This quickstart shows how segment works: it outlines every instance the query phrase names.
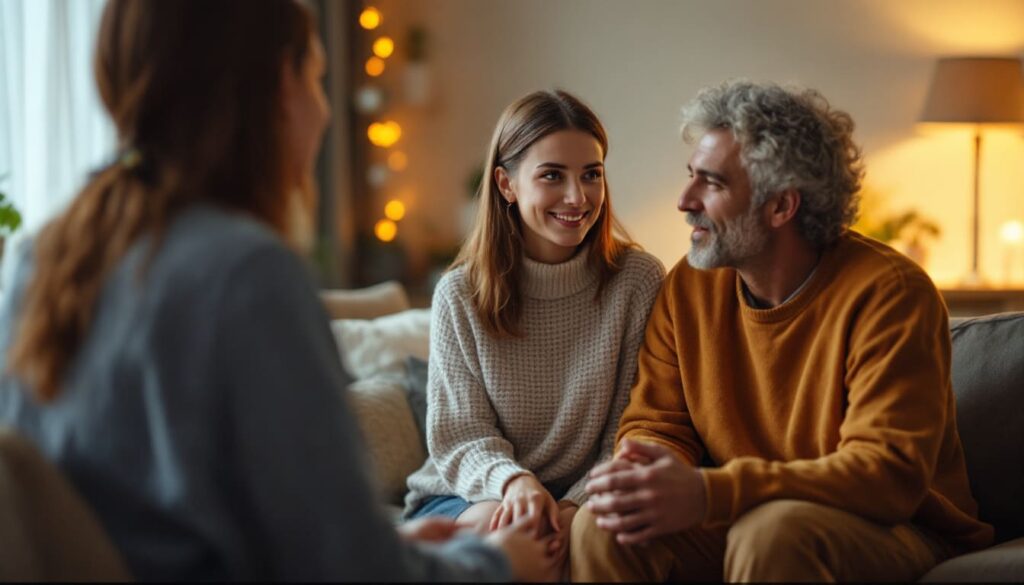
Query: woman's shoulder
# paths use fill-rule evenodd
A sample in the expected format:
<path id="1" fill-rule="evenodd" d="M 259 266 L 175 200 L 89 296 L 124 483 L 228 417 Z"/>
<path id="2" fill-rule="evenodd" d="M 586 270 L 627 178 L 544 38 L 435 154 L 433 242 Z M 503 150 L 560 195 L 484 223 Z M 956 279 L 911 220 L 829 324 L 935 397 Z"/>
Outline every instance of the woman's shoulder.
<path id="1" fill-rule="evenodd" d="M 471 296 L 471 289 L 469 281 L 467 268 L 464 264 L 451 268 L 441 276 L 435 287 L 433 295 L 433 304 L 443 301 L 449 304 L 469 300 Z"/>
<path id="2" fill-rule="evenodd" d="M 657 257 L 639 248 L 630 248 L 624 251 L 618 263 L 621 267 L 620 276 L 625 276 L 629 279 L 637 279 L 642 282 L 657 281 L 659 284 L 665 275 L 665 267 Z"/>

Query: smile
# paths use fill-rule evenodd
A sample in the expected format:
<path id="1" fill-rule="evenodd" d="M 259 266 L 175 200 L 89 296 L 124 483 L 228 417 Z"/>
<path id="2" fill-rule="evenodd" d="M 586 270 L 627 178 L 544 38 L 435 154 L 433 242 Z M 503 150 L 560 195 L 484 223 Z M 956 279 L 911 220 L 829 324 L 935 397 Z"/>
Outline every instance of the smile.
<path id="1" fill-rule="evenodd" d="M 549 212 L 549 215 L 556 219 L 558 222 L 571 227 L 575 227 L 579 225 L 584 218 L 588 216 L 590 212 L 577 213 L 569 213 Z"/>

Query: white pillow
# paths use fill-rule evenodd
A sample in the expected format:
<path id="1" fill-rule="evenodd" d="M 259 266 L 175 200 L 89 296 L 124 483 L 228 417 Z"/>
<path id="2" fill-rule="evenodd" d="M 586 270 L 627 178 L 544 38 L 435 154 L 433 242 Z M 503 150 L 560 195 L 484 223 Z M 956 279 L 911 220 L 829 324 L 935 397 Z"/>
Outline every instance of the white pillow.
<path id="1" fill-rule="evenodd" d="M 359 380 L 381 375 L 390 376 L 404 376 L 406 357 L 414 356 L 426 361 L 428 357 L 430 309 L 412 309 L 370 320 L 356 319 L 333 320 L 331 325 L 341 354 L 342 365 L 355 379 Z"/>

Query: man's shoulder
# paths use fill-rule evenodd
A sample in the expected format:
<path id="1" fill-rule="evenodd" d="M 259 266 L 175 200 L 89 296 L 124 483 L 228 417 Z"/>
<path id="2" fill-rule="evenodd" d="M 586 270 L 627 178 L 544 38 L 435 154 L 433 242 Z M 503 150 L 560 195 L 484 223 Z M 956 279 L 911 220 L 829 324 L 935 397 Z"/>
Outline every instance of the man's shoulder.
<path id="1" fill-rule="evenodd" d="M 886 244 L 855 232 L 850 231 L 841 237 L 830 260 L 837 265 L 830 267 L 835 270 L 835 281 L 842 284 L 842 288 L 849 291 L 862 290 L 915 290 L 929 294 L 938 294 L 928 274 L 915 262 Z"/>

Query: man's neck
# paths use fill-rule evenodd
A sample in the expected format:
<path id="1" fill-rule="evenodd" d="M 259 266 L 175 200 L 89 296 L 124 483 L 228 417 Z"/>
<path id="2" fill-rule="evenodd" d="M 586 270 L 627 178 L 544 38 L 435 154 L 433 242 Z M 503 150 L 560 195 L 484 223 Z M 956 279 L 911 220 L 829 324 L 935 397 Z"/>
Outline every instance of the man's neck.
<path id="1" fill-rule="evenodd" d="M 737 269 L 750 294 L 762 304 L 768 307 L 774 307 L 783 303 L 804 284 L 816 267 L 820 258 L 820 251 L 801 238 L 786 241 L 774 242 L 761 254 Z"/>

